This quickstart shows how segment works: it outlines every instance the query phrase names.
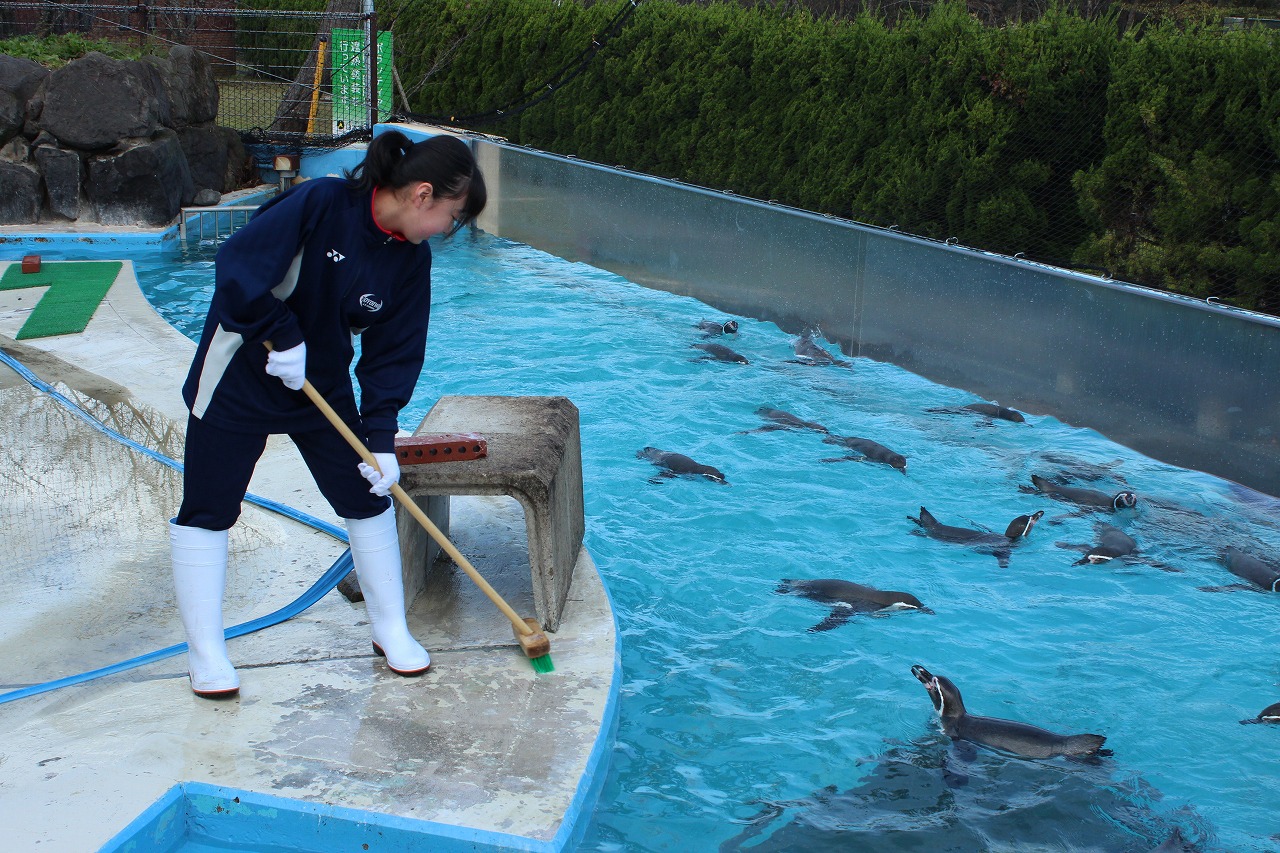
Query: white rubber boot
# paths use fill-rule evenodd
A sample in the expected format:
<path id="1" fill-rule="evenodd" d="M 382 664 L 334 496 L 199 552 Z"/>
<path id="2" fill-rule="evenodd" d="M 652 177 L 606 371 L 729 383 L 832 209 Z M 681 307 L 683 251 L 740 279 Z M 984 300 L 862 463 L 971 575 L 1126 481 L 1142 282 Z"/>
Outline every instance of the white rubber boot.
<path id="1" fill-rule="evenodd" d="M 349 535 L 349 544 L 371 627 L 374 652 L 385 657 L 389 668 L 401 676 L 415 676 L 427 671 L 430 665 L 428 652 L 410 635 L 406 621 L 400 547 L 394 506 L 383 513 L 370 519 L 344 519 Z"/>
<path id="2" fill-rule="evenodd" d="M 239 678 L 227 655 L 222 610 L 228 552 L 228 531 L 215 531 L 178 525 L 170 521 L 170 538 L 176 598 L 188 645 L 188 661 L 190 682 L 194 694 L 206 698 L 224 698 L 237 695 L 240 685 Z"/>

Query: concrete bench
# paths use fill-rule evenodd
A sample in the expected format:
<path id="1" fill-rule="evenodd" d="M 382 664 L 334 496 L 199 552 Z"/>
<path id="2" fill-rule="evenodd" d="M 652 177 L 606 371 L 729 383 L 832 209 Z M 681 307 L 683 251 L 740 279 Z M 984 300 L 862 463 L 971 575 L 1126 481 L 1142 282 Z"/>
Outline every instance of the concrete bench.
<path id="1" fill-rule="evenodd" d="M 444 396 L 432 407 L 414 434 L 477 433 L 487 441 L 487 456 L 478 459 L 403 466 L 400 484 L 447 536 L 449 520 L 448 495 L 507 495 L 515 498 L 524 510 L 536 617 L 546 631 L 557 630 L 584 536 L 585 526 L 578 408 L 566 397 Z M 402 508 L 397 508 L 403 553 L 405 559 L 407 601 L 423 587 L 426 571 L 440 552 L 424 529 Z M 475 565 L 483 576 L 484 565 Z"/>

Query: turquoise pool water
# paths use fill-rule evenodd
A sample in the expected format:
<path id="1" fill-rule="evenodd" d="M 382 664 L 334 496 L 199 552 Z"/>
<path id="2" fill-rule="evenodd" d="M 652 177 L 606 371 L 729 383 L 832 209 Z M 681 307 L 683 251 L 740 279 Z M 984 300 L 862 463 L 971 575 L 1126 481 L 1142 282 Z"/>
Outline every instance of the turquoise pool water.
<path id="1" fill-rule="evenodd" d="M 1229 544 L 1263 555 L 1280 554 L 1278 504 L 1212 477 L 1153 461 L 1094 432 L 1033 414 L 1022 424 L 926 410 L 976 402 L 974 396 L 862 358 L 844 367 L 797 364 L 792 337 L 770 323 L 739 317 L 739 334 L 718 340 L 747 357 L 749 365 L 703 360 L 694 323 L 722 316 L 696 300 L 641 288 L 616 276 L 483 234 L 438 248 L 427 368 L 403 425 L 414 425 L 441 394 L 564 394 L 581 408 L 588 546 L 609 588 L 620 625 L 624 678 L 620 731 L 600 804 L 580 851 L 816 850 L 1151 850 L 1176 827 L 1207 849 L 1259 852 L 1279 849 L 1280 727 L 1238 724 L 1280 698 L 1280 596 L 1199 589 L 1234 582 L 1217 555 Z M 1030 722 L 1057 732 L 1100 732 L 1115 755 L 1095 765 L 950 751 L 913 663 L 954 680 L 972 713 Z M 857 617 L 830 632 L 809 632 L 828 608 L 774 591 L 782 578 L 839 578 L 913 593 L 935 612 Z M 184 265 L 135 263 L 147 294 L 169 321 L 196 336 L 211 285 L 211 260 L 198 257 Z M 912 534 L 921 505 L 945 523 L 1002 531 L 1014 516 L 1043 509 L 1045 517 L 1002 569 L 990 554 Z M 878 463 L 824 460 L 843 454 L 812 431 L 761 431 L 760 406 L 780 408 L 842 435 L 869 437 L 907 456 L 907 476 Z M 1137 511 L 1103 516 L 1022 490 L 1036 473 L 1107 491 L 1129 488 L 1141 496 Z M 1141 559 L 1075 566 L 1080 553 L 1060 546 L 1089 544 L 1105 518 L 1137 539 Z M 724 471 L 728 486 L 702 478 L 665 478 L 636 452 L 647 446 L 676 451 Z"/>

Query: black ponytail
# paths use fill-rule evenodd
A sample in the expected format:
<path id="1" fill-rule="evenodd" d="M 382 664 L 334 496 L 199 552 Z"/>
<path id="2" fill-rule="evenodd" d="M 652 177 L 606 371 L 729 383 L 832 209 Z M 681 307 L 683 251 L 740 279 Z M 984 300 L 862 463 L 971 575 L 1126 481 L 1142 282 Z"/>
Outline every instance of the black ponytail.
<path id="1" fill-rule="evenodd" d="M 376 188 L 398 189 L 414 183 L 430 182 L 440 198 L 467 198 L 458 222 L 458 227 L 472 222 L 482 211 L 487 201 L 487 192 L 484 180 L 469 146 L 457 137 L 441 134 L 413 143 L 402 131 L 390 130 L 375 137 L 369 145 L 363 162 L 345 174 L 348 184 L 354 191 L 369 192 Z"/>

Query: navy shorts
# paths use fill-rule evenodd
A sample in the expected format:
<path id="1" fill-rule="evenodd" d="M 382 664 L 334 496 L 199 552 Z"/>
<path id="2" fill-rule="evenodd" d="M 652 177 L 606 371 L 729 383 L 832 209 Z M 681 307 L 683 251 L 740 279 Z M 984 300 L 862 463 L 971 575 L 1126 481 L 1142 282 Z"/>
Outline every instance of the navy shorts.
<path id="1" fill-rule="evenodd" d="M 257 462 L 266 447 L 268 434 L 231 432 L 212 425 L 189 415 L 184 456 L 184 489 L 182 505 L 175 520 L 178 525 L 214 530 L 230 529 L 239 517 L 242 503 Z M 358 471 L 360 456 L 335 429 L 328 427 L 319 430 L 290 434 L 321 492 L 338 516 L 345 519 L 373 518 L 390 507 L 390 497 L 370 494 L 370 484 Z"/>

